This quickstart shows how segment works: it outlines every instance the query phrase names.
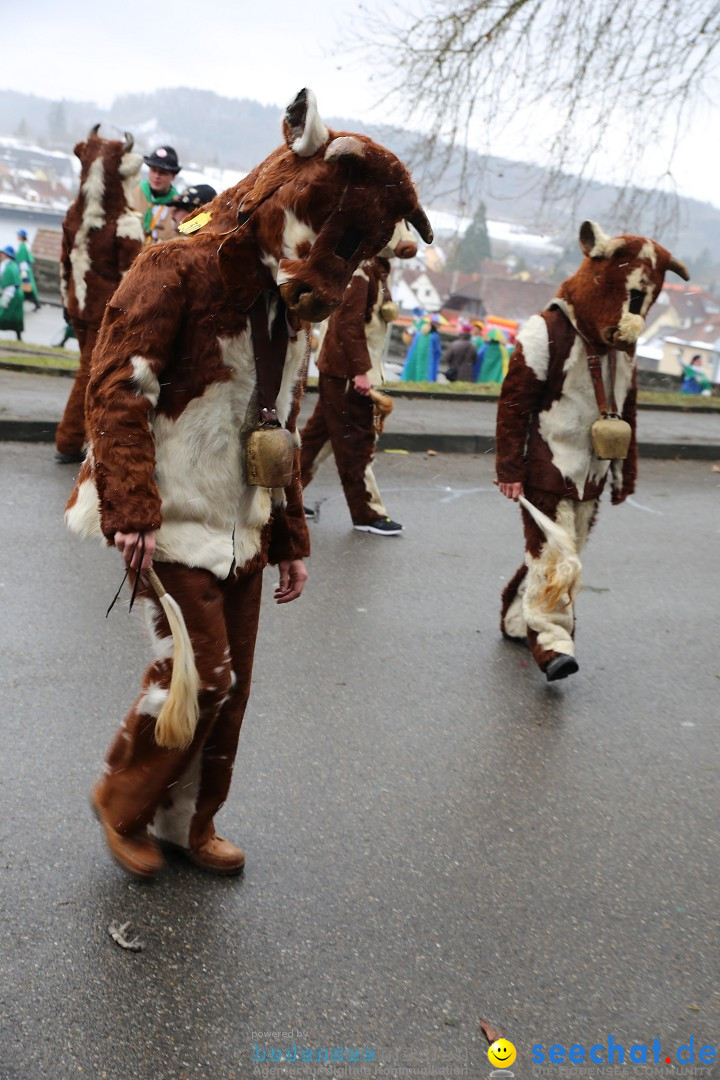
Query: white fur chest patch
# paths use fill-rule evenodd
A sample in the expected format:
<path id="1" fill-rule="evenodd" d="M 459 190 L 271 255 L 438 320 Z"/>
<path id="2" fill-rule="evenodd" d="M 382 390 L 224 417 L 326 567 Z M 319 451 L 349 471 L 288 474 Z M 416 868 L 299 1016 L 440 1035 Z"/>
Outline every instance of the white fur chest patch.
<path id="1" fill-rule="evenodd" d="M 246 484 L 245 446 L 248 434 L 257 426 L 258 414 L 255 365 L 249 330 L 236 337 L 219 341 L 224 362 L 231 371 L 231 379 L 210 383 L 201 395 L 191 400 L 176 418 L 155 412 L 149 413 L 155 446 L 155 479 L 162 504 L 162 523 L 156 535 L 158 559 L 206 569 L 222 580 L 227 577 L 234 565 L 243 566 L 260 552 L 263 529 L 270 519 L 273 507 L 284 504 L 284 489 L 271 490 Z M 99 498 L 92 469 L 80 486 L 75 504 L 66 514 L 67 527 L 80 536 L 101 538 Z M 306 333 L 289 343 L 277 404 L 279 417 L 286 423 L 291 410 L 297 380 L 302 377 L 309 347 Z M 144 358 L 136 357 L 131 360 L 136 393 L 145 395 L 153 406 L 160 386 Z"/>
<path id="2" fill-rule="evenodd" d="M 224 364 L 231 369 L 232 378 L 209 385 L 201 396 L 192 400 L 178 417 L 170 418 L 157 413 L 153 422 L 156 448 L 156 478 L 162 502 L 163 523 L 157 535 L 158 549 L 164 559 L 205 567 L 221 578 L 227 576 L 234 562 L 241 567 L 260 551 L 262 529 L 270 519 L 273 501 L 282 502 L 285 494 L 246 484 L 245 448 L 248 435 L 258 424 L 258 412 L 255 362 L 249 329 L 235 338 L 219 340 Z M 285 423 L 289 414 L 296 382 L 302 371 L 305 349 L 304 340 L 289 344 L 277 405 L 279 418 Z"/>
<path id="3" fill-rule="evenodd" d="M 572 482 L 582 495 L 587 480 L 597 482 L 608 472 L 609 462 L 597 459 L 593 454 L 590 430 L 599 413 L 587 359 L 587 351 L 581 339 L 577 338 L 565 363 L 562 396 L 539 416 L 539 432 L 550 448 L 554 464 L 565 478 Z M 622 412 L 632 376 L 632 361 L 623 353 L 618 353 L 615 386 L 617 409 Z M 602 372 L 608 403 L 610 399 L 610 378 L 609 357 L 602 358 Z"/>

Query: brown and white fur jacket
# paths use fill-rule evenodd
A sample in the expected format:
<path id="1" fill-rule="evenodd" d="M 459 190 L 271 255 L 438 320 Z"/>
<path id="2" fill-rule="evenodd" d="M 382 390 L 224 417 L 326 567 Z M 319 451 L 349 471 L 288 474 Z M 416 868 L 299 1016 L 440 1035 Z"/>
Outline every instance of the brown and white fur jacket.
<path id="1" fill-rule="evenodd" d="M 590 430 L 599 413 L 587 359 L 588 349 L 572 322 L 556 301 L 543 313 L 531 317 L 520 332 L 502 391 L 497 420 L 497 479 L 502 482 L 522 482 L 526 487 L 581 501 L 598 498 L 603 489 L 611 463 L 593 455 Z M 615 394 L 618 411 L 631 426 L 632 438 L 626 461 L 613 463 L 612 480 L 613 495 L 626 497 L 634 491 L 637 468 L 636 417 L 637 377 L 634 359 L 624 352 L 617 352 Z M 603 379 L 608 400 L 610 388 L 609 358 L 607 354 L 601 359 Z"/>
<path id="2" fill-rule="evenodd" d="M 305 557 L 310 551 L 296 463 L 295 480 L 287 489 L 267 489 L 246 484 L 244 446 L 258 419 L 255 359 L 246 317 L 224 291 L 216 257 L 217 240 L 213 235 L 155 245 L 138 257 L 134 274 L 125 280 L 114 295 L 96 347 L 87 400 L 87 418 L 91 447 L 65 514 L 69 528 L 78 535 L 112 539 L 116 531 L 156 531 L 156 560 L 204 568 L 223 580 L 233 567 L 247 572 L 269 562 Z M 296 420 L 309 348 L 307 331 L 298 325 L 289 341 L 277 407 L 278 419 L 293 433 L 297 448 Z M 142 289 L 136 285 L 143 269 Z"/>

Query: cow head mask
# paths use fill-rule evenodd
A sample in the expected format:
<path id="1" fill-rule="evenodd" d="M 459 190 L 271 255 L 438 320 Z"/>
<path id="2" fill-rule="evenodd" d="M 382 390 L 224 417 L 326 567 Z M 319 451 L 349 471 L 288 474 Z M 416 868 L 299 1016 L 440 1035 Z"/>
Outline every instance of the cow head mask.
<path id="1" fill-rule="evenodd" d="M 579 242 L 585 258 L 576 273 L 561 285 L 557 295 L 565 300 L 577 329 L 590 344 L 602 350 L 613 348 L 632 354 L 645 326 L 645 316 L 662 289 L 666 272 L 672 270 L 685 280 L 689 279 L 688 269 L 666 249 L 652 240 L 632 235 L 608 237 L 596 222 L 584 221 L 580 229 Z"/>
<path id="2" fill-rule="evenodd" d="M 127 131 L 123 140 L 109 140 L 97 135 L 100 125 L 96 124 L 89 133 L 87 139 L 76 144 L 73 151 L 81 164 L 81 191 L 86 184 L 98 187 L 102 186 L 100 197 L 113 196 L 115 186 L 120 192 L 120 185 L 134 180 L 142 166 L 142 156 L 132 152 L 133 136 Z"/>
<path id="3" fill-rule="evenodd" d="M 359 264 L 379 252 L 391 239 L 397 221 L 408 219 L 428 244 L 432 241 L 432 231 L 406 167 L 390 152 L 363 135 L 332 133 L 319 117 L 312 91 L 302 90 L 287 109 L 284 122 L 285 146 L 279 148 L 232 191 L 225 193 L 209 206 L 216 229 L 231 206 L 237 214 L 237 229 L 222 242 L 220 256 L 223 279 L 245 307 L 266 284 L 268 270 L 290 313 L 306 321 L 322 321 L 341 303 L 345 289 Z M 266 283 L 249 267 L 249 245 L 253 246 Z"/>

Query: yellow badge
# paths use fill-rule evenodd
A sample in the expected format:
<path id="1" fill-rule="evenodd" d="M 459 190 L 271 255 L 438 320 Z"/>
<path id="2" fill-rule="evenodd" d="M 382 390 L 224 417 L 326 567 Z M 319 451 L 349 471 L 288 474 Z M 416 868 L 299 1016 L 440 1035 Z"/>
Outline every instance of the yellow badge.
<path id="1" fill-rule="evenodd" d="M 209 222 L 212 218 L 212 214 L 208 212 L 202 212 L 190 220 L 181 223 L 178 227 L 178 231 L 183 234 L 190 234 L 197 231 Z"/>

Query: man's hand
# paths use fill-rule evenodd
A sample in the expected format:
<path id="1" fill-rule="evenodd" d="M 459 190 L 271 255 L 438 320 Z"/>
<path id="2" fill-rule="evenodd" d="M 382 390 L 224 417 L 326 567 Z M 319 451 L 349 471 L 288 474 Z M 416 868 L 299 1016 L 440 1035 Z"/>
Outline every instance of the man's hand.
<path id="1" fill-rule="evenodd" d="M 525 494 L 522 482 L 507 483 L 499 482 L 498 485 L 499 491 L 506 497 L 514 501 L 518 501 L 519 497 Z"/>
<path id="2" fill-rule="evenodd" d="M 371 381 L 366 373 L 354 375 L 353 382 L 354 388 L 356 392 L 364 396 L 369 395 L 371 388 Z"/>
<path id="3" fill-rule="evenodd" d="M 137 571 L 145 571 L 151 566 L 156 545 L 155 532 L 151 530 L 145 533 L 139 533 L 135 532 L 127 533 L 119 531 L 115 533 L 114 540 L 115 545 L 129 566 Z M 144 556 L 141 540 L 144 536 Z"/>
<path id="4" fill-rule="evenodd" d="M 288 561 L 282 561 L 278 564 L 279 574 L 279 583 L 274 592 L 274 598 L 278 604 L 287 603 L 299 597 L 302 592 L 308 576 L 307 570 L 302 559 Z"/>

